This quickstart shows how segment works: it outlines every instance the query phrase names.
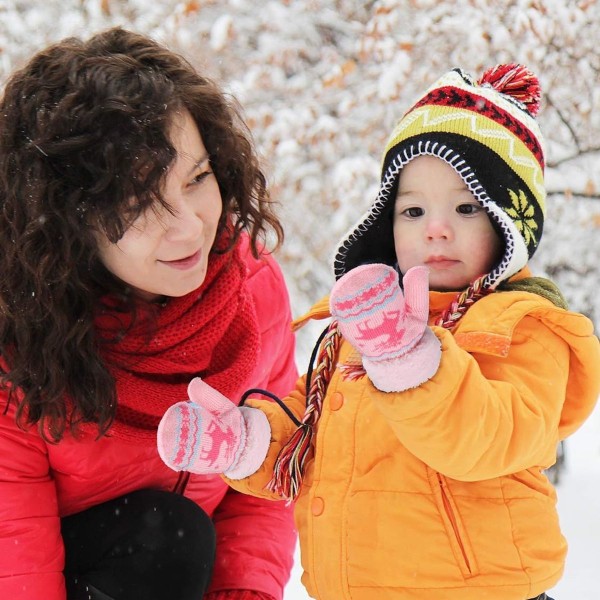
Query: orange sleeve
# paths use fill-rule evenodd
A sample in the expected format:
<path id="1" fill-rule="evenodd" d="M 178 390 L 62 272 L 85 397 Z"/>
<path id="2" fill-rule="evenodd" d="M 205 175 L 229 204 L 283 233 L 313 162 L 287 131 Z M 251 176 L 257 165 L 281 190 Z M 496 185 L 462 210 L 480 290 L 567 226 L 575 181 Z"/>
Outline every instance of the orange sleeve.
<path id="1" fill-rule="evenodd" d="M 569 345 L 534 317 L 525 317 L 516 328 L 508 355 L 503 357 L 467 352 L 458 346 L 452 335 L 444 329 L 434 328 L 442 343 L 442 357 L 439 370 L 433 378 L 417 388 L 400 393 L 386 394 L 369 385 L 372 397 L 399 439 L 412 453 L 435 470 L 454 479 L 469 481 L 483 480 L 517 472 L 533 466 L 547 467 L 554 462 L 558 431 L 569 375 Z"/>

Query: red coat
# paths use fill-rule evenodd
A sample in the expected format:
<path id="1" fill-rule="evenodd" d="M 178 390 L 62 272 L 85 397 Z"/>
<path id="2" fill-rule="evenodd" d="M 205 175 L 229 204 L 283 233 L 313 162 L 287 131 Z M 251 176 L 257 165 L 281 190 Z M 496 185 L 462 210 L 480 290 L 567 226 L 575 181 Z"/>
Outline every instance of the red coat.
<path id="1" fill-rule="evenodd" d="M 25 432 L 16 427 L 12 407 L 5 415 L 0 412 L 0 598 L 8 600 L 65 600 L 63 547 L 60 532 L 60 517 L 69 515 L 135 490 L 146 488 L 174 490 L 181 475 L 164 466 L 155 448 L 138 447 L 105 437 L 97 441 L 76 441 L 69 437 L 55 445 L 45 443 L 36 430 Z M 184 494 L 194 500 L 213 518 L 217 532 L 217 555 L 210 591 L 225 589 L 251 589 L 281 598 L 292 566 L 296 537 L 291 507 L 241 494 L 229 489 L 221 477 L 190 475 Z M 290 327 L 291 317 L 288 296 L 280 269 L 271 258 L 258 262 L 247 252 L 247 260 L 250 270 L 249 284 L 255 299 L 261 337 L 261 347 L 257 367 L 248 382 L 248 387 L 263 387 L 283 397 L 292 388 L 297 378 L 294 356 L 294 340 Z M 0 392 L 0 409 L 6 406 L 6 396 Z"/>

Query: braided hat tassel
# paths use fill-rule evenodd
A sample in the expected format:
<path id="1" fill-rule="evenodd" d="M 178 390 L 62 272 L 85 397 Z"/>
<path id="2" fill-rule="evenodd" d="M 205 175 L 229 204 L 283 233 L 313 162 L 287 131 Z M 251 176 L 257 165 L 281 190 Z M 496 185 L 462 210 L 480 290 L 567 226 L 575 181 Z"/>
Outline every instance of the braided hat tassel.
<path id="1" fill-rule="evenodd" d="M 485 286 L 487 274 L 476 279 L 464 290 L 458 293 L 457 295 L 448 307 L 436 321 L 435 325 L 443 327 L 448 330 L 452 330 L 468 309 L 479 299 L 488 294 L 494 292 L 490 288 Z"/>
<path id="2" fill-rule="evenodd" d="M 301 424 L 280 451 L 275 463 L 273 476 L 265 488 L 276 493 L 283 498 L 289 501 L 294 500 L 299 493 L 304 473 L 305 464 L 311 445 L 316 425 L 322 413 L 323 403 L 327 389 L 335 368 L 335 364 L 341 340 L 341 335 L 337 326 L 337 322 L 333 321 L 329 326 L 324 338 L 318 355 L 316 372 L 307 397 L 307 405 Z"/>

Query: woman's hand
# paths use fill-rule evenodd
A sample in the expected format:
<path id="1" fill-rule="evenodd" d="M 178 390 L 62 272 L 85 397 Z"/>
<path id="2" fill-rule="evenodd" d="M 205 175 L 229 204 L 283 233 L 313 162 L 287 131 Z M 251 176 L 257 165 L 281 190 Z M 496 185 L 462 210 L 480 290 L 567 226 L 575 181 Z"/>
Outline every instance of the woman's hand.
<path id="1" fill-rule="evenodd" d="M 264 461 L 270 441 L 270 428 L 267 418 L 261 410 L 245 407 L 239 407 L 199 378 L 195 378 L 189 383 L 188 390 L 190 401 L 177 403 L 168 409 L 159 423 L 157 434 L 157 445 L 159 454 L 167 466 L 177 471 L 185 470 L 197 474 L 224 474 L 232 479 L 241 479 L 254 473 Z"/>

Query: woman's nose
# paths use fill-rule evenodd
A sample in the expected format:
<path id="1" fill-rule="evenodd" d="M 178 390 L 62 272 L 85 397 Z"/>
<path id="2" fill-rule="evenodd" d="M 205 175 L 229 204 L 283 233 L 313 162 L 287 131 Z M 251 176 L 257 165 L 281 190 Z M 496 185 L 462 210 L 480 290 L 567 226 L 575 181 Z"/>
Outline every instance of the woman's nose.
<path id="1" fill-rule="evenodd" d="M 191 206 L 186 203 L 181 201 L 175 202 L 170 201 L 170 205 L 171 211 L 164 216 L 165 228 L 165 234 L 170 241 L 181 241 L 197 237 L 202 227 L 202 220 L 195 212 Z"/>

